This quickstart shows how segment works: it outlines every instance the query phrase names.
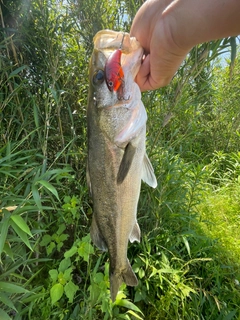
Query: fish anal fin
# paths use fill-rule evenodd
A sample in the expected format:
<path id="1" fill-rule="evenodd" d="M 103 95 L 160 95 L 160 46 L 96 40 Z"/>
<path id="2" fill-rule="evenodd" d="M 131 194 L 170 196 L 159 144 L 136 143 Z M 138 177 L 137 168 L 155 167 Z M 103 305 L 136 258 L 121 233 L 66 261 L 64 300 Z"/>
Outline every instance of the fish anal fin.
<path id="1" fill-rule="evenodd" d="M 142 180 L 150 186 L 154 188 L 158 187 L 157 186 L 157 181 L 154 172 L 154 170 L 150 161 L 146 153 L 145 153 L 143 161 L 142 174 Z"/>
<path id="2" fill-rule="evenodd" d="M 92 241 L 97 247 L 103 251 L 107 251 L 108 249 L 105 241 L 99 229 L 95 218 L 93 214 L 92 222 L 90 230 L 90 234 Z"/>
<path id="3" fill-rule="evenodd" d="M 110 284 L 111 298 L 113 302 L 115 301 L 117 294 L 119 290 L 120 285 L 124 282 L 129 286 L 134 286 L 138 285 L 138 281 L 136 276 L 132 269 L 132 268 L 128 260 L 127 261 L 126 266 L 122 271 L 121 273 L 114 272 L 110 274 Z"/>
<path id="4" fill-rule="evenodd" d="M 135 156 L 136 148 L 130 143 L 129 142 L 125 148 L 124 153 L 122 158 L 117 176 L 117 184 L 121 184 L 123 182 L 127 175 L 131 166 L 133 160 L 134 154 Z"/>
<path id="5" fill-rule="evenodd" d="M 133 228 L 130 236 L 129 239 L 131 243 L 135 241 L 140 242 L 140 237 L 141 233 L 140 228 L 137 222 L 136 222 Z"/>

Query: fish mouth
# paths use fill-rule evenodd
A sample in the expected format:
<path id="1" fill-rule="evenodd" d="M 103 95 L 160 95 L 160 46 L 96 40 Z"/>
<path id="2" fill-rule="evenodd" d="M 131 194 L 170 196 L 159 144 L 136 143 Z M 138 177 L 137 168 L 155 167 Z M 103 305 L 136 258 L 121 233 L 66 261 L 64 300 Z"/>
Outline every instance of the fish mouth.
<path id="1" fill-rule="evenodd" d="M 129 33 L 123 32 L 118 32 L 110 30 L 100 30 L 95 36 L 93 40 L 94 42 L 94 49 L 102 52 L 106 59 L 108 59 L 112 52 L 117 49 L 121 48 L 122 53 L 121 64 L 123 71 L 126 76 L 131 73 L 134 80 L 137 73 L 141 65 L 144 55 L 144 51 L 140 44 L 135 37 L 130 37 Z M 128 97 L 124 96 L 125 100 Z"/>
<path id="2" fill-rule="evenodd" d="M 140 68 L 143 55 L 143 49 L 138 41 L 134 37 L 130 37 L 129 33 L 118 32 L 110 30 L 102 30 L 97 33 L 94 38 L 94 49 L 91 61 L 90 80 L 93 86 L 92 89 L 94 108 L 100 109 L 117 108 L 122 107 L 127 108 L 131 108 L 132 102 L 132 97 L 137 97 L 140 101 L 141 97 L 140 89 L 134 80 L 139 69 Z M 109 66 L 109 56 L 116 51 L 122 51 L 118 58 L 114 60 L 114 63 L 118 63 L 121 72 L 120 73 L 121 78 L 117 78 L 121 84 L 114 92 L 114 87 L 109 89 L 109 80 L 106 75 L 106 66 Z"/>

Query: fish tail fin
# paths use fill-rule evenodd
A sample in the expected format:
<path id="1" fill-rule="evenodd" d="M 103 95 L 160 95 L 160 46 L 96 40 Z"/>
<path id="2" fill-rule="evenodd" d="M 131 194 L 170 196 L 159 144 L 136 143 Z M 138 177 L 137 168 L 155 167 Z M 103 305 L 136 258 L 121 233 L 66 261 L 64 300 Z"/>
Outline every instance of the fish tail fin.
<path id="1" fill-rule="evenodd" d="M 137 277 L 136 276 L 132 269 L 132 268 L 128 260 L 127 261 L 126 268 L 120 273 L 118 273 L 114 272 L 110 274 L 110 284 L 111 298 L 113 302 L 115 301 L 120 285 L 124 282 L 129 286 L 136 286 L 138 283 Z"/>

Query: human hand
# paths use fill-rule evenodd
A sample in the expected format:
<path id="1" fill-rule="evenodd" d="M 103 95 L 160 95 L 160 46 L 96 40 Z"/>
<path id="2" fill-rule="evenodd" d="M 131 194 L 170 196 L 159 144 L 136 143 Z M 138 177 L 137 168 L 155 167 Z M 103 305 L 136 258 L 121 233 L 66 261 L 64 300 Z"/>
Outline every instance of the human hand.
<path id="1" fill-rule="evenodd" d="M 152 90 L 165 86 L 169 83 L 184 59 L 193 46 L 208 41 L 236 35 L 240 34 L 240 23 L 239 19 L 240 5 L 240 0 L 194 0 L 147 0 L 141 7 L 134 18 L 131 29 L 130 35 L 135 37 L 139 41 L 145 52 L 145 57 L 138 73 L 136 79 L 141 91 Z"/>
<path id="2" fill-rule="evenodd" d="M 172 28 L 174 28 L 176 24 L 174 17 L 169 14 L 166 18 L 165 10 L 172 1 L 170 0 L 149 0 L 142 5 L 135 17 L 131 28 L 130 35 L 135 37 L 139 41 L 143 48 L 145 53 L 145 57 L 138 73 L 136 80 L 141 90 L 141 91 L 152 90 L 165 86 L 169 83 L 189 51 L 192 47 L 181 48 L 173 37 Z"/>

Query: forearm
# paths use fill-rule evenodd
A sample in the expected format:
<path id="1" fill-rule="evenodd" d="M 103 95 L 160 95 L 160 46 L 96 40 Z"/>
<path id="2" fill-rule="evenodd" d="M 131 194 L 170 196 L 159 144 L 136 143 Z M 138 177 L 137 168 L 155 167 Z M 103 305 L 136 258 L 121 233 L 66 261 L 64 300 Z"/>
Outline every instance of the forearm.
<path id="1" fill-rule="evenodd" d="M 170 4 L 162 14 L 162 18 L 171 20 L 172 35 L 176 44 L 181 48 L 189 49 L 197 44 L 217 39 L 223 38 L 240 34 L 240 0 L 175 0 Z"/>

